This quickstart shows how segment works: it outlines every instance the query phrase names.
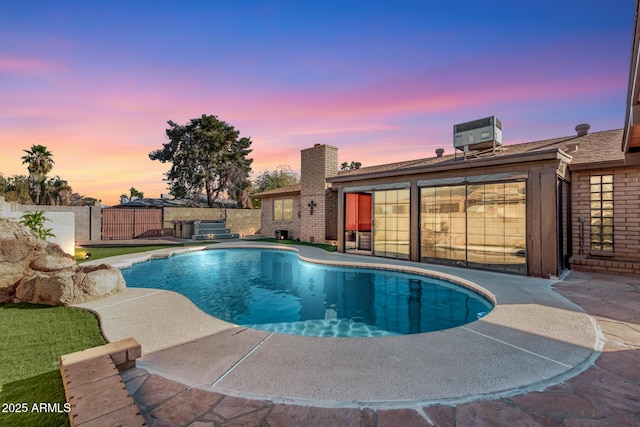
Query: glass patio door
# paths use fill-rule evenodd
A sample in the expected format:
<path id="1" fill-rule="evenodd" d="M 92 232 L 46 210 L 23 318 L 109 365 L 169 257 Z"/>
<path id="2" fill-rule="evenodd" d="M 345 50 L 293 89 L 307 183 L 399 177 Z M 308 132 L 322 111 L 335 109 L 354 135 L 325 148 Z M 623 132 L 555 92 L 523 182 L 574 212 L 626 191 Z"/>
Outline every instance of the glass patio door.
<path id="1" fill-rule="evenodd" d="M 410 189 L 394 189 L 392 190 L 376 190 L 373 194 L 374 210 L 373 217 L 373 255 L 378 256 L 401 259 L 409 259 L 410 243 Z"/>

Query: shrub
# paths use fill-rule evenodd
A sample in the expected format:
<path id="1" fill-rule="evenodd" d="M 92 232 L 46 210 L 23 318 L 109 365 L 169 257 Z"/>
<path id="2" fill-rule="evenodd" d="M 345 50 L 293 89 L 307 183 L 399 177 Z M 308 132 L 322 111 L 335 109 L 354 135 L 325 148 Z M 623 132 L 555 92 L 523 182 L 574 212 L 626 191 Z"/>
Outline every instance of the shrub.
<path id="1" fill-rule="evenodd" d="M 21 217 L 20 224 L 24 225 L 31 229 L 39 235 L 41 239 L 45 240 L 49 237 L 55 237 L 50 228 L 45 228 L 44 225 L 45 221 L 50 221 L 50 219 L 46 218 L 43 211 L 37 211 L 35 212 L 25 212 Z"/>

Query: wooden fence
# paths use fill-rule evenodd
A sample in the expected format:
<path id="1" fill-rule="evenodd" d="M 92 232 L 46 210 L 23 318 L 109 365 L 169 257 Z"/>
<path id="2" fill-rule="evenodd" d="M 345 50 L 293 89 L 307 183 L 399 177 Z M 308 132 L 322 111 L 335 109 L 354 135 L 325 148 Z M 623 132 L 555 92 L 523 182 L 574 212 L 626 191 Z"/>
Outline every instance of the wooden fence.
<path id="1" fill-rule="evenodd" d="M 162 237 L 163 215 L 162 209 L 137 209 L 115 208 L 104 208 L 102 211 L 102 240 L 117 240 Z"/>

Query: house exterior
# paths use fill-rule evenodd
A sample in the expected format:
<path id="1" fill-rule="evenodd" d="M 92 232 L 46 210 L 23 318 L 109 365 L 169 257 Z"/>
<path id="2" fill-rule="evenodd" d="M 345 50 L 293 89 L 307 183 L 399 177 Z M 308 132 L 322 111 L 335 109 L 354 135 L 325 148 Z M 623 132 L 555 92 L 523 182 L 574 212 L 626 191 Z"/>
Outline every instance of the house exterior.
<path id="1" fill-rule="evenodd" d="M 309 242 L 335 242 L 339 251 L 364 253 L 376 256 L 431 263 L 437 263 L 541 277 L 556 277 L 567 269 L 636 274 L 640 274 L 640 89 L 638 69 L 639 24 L 637 9 L 636 16 L 625 125 L 624 129 L 590 133 L 587 123 L 576 126 L 574 134 L 552 139 L 495 147 L 491 149 L 444 155 L 441 148 L 431 157 L 338 172 L 338 148 L 319 144 L 301 151 L 301 184 L 253 195 L 262 199 L 262 235 L 277 235 Z"/>
<path id="2" fill-rule="evenodd" d="M 500 152 L 493 155 L 464 158 L 452 154 L 338 172 L 337 148 L 320 144 L 301 151 L 301 184 L 257 194 L 262 200 L 262 235 L 280 235 L 309 242 L 336 242 L 339 250 L 414 261 L 446 264 L 544 277 L 556 276 L 568 268 L 598 271 L 640 272 L 638 255 L 640 247 L 640 165 L 635 154 L 621 151 L 624 130 L 612 130 L 504 146 Z"/>

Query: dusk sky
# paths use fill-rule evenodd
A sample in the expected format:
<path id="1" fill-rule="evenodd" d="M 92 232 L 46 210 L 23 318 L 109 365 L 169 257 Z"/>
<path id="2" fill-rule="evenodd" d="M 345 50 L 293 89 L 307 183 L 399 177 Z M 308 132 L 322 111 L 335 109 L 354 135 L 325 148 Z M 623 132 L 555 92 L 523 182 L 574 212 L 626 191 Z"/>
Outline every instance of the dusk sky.
<path id="1" fill-rule="evenodd" d="M 235 2 L 205 1 L 50 2 L 4 0 L 0 4 L 0 172 L 5 176 L 29 173 L 21 161 L 23 150 L 40 143 L 51 151 L 56 164 L 50 175 L 65 178 L 76 192 L 113 204 L 132 186 L 153 198 L 167 192 L 163 174 L 170 166 L 148 159 L 148 153 L 163 146 L 168 119 L 183 124 L 203 114 L 216 115 L 252 139 L 253 176 L 284 164 L 299 172 L 300 150 L 321 142 L 339 147 L 339 161 L 360 161 L 365 166 L 433 156 L 437 147 L 453 152 L 452 125 L 495 114 L 504 124 L 504 144 L 571 135 L 578 123 L 591 123 L 591 132 L 622 128 L 624 123 L 634 11 L 634 0 L 540 0 L 533 2 L 506 0 L 409 1 Z"/>

